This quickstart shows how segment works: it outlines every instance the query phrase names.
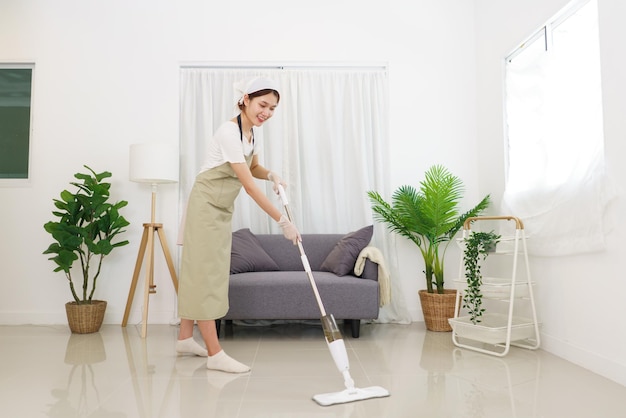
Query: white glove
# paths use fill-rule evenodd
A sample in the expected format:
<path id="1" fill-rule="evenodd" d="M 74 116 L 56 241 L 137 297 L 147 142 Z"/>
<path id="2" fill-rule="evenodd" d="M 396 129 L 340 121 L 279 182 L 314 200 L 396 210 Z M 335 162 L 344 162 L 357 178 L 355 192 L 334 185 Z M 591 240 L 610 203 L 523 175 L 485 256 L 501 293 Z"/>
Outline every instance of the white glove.
<path id="1" fill-rule="evenodd" d="M 272 187 L 275 193 L 278 194 L 278 186 L 279 184 L 286 188 L 286 184 L 279 175 L 278 175 L 274 172 L 270 171 L 267 176 L 267 179 L 272 182 L 273 182 L 273 186 Z"/>
<path id="2" fill-rule="evenodd" d="M 294 245 L 297 245 L 297 241 L 301 241 L 301 236 L 294 224 L 289 221 L 283 214 L 278 222 L 278 223 L 282 230 L 283 234 L 285 238 L 292 241 Z"/>

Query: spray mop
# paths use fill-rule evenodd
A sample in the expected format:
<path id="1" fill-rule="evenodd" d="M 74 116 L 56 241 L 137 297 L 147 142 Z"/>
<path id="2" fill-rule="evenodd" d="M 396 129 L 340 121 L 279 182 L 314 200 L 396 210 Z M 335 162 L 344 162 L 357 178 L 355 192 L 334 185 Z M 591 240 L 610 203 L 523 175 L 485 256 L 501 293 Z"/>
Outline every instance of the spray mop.
<path id="1" fill-rule="evenodd" d="M 346 389 L 342 391 L 314 395 L 313 400 L 322 406 L 358 401 L 373 398 L 386 397 L 390 395 L 389 391 L 379 386 L 375 386 L 363 388 L 357 388 L 349 372 L 349 361 L 346 348 L 340 331 L 332 314 L 327 314 L 317 288 L 308 259 L 305 253 L 301 242 L 299 240 L 297 243 L 301 257 L 302 263 L 310 282 L 314 294 L 321 313 L 321 322 L 326 341 L 333 359 L 337 368 L 343 376 Z M 278 187 L 279 195 L 286 212 L 289 221 L 293 223 L 293 220 L 284 188 L 279 185 Z"/>

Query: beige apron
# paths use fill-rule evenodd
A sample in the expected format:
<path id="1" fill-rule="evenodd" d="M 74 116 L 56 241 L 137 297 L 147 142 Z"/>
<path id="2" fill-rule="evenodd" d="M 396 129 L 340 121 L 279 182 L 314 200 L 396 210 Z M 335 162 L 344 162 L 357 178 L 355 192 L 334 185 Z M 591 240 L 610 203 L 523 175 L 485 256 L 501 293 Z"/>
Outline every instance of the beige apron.
<path id="1" fill-rule="evenodd" d="M 229 163 L 225 163 L 219 166 L 200 173 L 197 177 L 191 191 L 186 211 L 183 241 L 183 245 L 178 294 L 178 314 L 180 318 L 198 320 L 209 320 L 222 318 L 229 310 L 228 289 L 232 236 L 232 228 L 231 223 L 235 200 L 242 186 Z M 252 160 L 252 154 L 245 159 L 249 167 Z"/>

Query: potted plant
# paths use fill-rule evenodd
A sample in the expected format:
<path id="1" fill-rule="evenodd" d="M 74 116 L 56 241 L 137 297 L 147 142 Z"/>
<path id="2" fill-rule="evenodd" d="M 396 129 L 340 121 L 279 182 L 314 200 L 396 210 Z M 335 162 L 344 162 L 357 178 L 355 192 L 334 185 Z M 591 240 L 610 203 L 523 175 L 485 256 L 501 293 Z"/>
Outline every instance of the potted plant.
<path id="1" fill-rule="evenodd" d="M 481 292 L 482 278 L 480 260 L 485 260 L 489 253 L 494 251 L 496 245 L 499 241 L 501 236 L 492 231 L 488 232 L 472 231 L 468 236 L 464 238 L 463 261 L 465 269 L 465 275 L 467 286 L 463 296 L 463 303 L 462 307 L 467 309 L 470 317 L 470 321 L 475 325 L 481 321 L 480 318 L 485 310 L 482 306 L 482 296 Z"/>
<path id="2" fill-rule="evenodd" d="M 104 258 L 115 248 L 127 245 L 128 241 L 115 241 L 129 223 L 118 211 L 129 203 L 123 200 L 116 203 L 109 203 L 111 184 L 103 181 L 111 176 L 110 172 L 97 173 L 85 165 L 89 173 L 77 173 L 73 176 L 80 182 L 69 182 L 78 189 L 73 193 L 64 189 L 60 194 L 60 199 L 53 199 L 56 210 L 51 213 L 59 220 L 46 222 L 44 228 L 55 241 L 42 253 L 54 255 L 48 259 L 56 264 L 55 272 L 63 272 L 68 282 L 73 299 L 66 304 L 66 311 L 71 332 L 86 333 L 97 332 L 101 327 L 107 302 L 93 299 Z M 72 268 L 78 259 L 80 263 L 80 274 L 83 278 L 77 280 L 81 287 L 77 292 L 72 275 Z"/>
<path id="3" fill-rule="evenodd" d="M 460 203 L 463 197 L 464 187 L 460 178 L 454 175 L 442 165 L 433 165 L 426 171 L 424 180 L 420 182 L 419 190 L 410 185 L 401 186 L 393 193 L 391 203 L 386 202 L 377 191 L 369 191 L 368 193 L 375 219 L 386 224 L 389 230 L 410 240 L 417 245 L 424 261 L 425 271 L 426 289 L 419 292 L 421 302 L 427 329 L 434 331 L 452 331 L 447 319 L 454 316 L 456 290 L 444 288 L 444 264 L 445 254 L 449 244 L 460 229 L 467 218 L 477 216 L 490 205 L 490 195 L 485 196 L 475 207 L 464 213 L 460 213 Z"/>

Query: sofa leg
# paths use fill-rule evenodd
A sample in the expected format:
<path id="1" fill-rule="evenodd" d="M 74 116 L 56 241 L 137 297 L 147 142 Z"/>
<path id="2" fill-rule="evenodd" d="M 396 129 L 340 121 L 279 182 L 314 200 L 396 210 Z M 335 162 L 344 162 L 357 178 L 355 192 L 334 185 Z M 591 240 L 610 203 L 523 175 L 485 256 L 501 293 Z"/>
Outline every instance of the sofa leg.
<path id="1" fill-rule="evenodd" d="M 218 338 L 220 338 L 221 334 L 222 325 L 222 321 L 224 321 L 224 336 L 228 337 L 232 337 L 233 333 L 233 320 L 225 319 L 227 320 L 217 319 L 215 321 Z"/>
<path id="2" fill-rule="evenodd" d="M 351 325 L 351 329 L 352 337 L 355 338 L 359 338 L 360 334 L 360 319 L 353 319 L 351 320 L 350 321 Z"/>

